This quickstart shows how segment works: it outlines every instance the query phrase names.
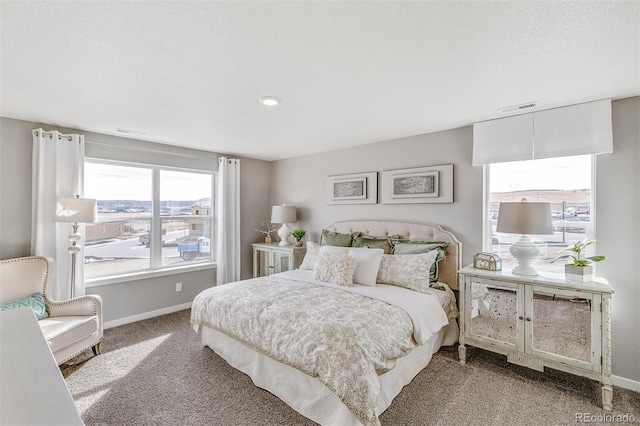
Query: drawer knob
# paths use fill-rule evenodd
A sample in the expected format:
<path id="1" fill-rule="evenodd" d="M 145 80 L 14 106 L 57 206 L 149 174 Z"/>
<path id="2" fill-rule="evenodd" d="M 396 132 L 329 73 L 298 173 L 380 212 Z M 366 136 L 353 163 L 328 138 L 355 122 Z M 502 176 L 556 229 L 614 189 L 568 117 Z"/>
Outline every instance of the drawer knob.
<path id="1" fill-rule="evenodd" d="M 522 316 L 517 317 L 521 320 L 522 320 L 525 318 Z"/>

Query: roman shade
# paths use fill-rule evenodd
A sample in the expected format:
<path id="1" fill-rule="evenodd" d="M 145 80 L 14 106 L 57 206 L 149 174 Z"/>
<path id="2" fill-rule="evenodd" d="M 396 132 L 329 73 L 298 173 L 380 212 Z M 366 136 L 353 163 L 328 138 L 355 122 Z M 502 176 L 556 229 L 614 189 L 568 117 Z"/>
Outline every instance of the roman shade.
<path id="1" fill-rule="evenodd" d="M 473 124 L 473 165 L 477 165 L 588 154 L 611 153 L 613 149 L 611 110 L 611 99 L 597 101 L 525 114 Z"/>

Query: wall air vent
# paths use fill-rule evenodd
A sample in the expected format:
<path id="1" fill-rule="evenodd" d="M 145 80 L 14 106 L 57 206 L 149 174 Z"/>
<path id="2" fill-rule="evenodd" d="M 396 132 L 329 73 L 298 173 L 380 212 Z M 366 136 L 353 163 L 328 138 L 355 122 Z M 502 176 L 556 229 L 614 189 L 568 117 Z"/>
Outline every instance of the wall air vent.
<path id="1" fill-rule="evenodd" d="M 537 101 L 534 101 L 525 103 L 522 104 L 509 106 L 501 108 L 498 110 L 504 113 L 518 111 L 522 110 L 536 107 L 537 103 Z"/>

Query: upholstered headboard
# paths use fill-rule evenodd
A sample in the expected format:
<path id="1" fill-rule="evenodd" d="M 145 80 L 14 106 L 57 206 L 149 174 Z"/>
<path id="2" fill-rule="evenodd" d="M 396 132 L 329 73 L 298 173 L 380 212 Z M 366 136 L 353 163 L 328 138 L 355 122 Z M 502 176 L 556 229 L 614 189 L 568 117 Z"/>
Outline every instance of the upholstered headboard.
<path id="1" fill-rule="evenodd" d="M 375 236 L 387 236 L 398 235 L 404 239 L 431 241 L 445 241 L 450 243 L 445 253 L 445 257 L 439 264 L 439 281 L 446 283 L 450 288 L 458 290 L 458 277 L 457 272 L 461 267 L 461 244 L 454 234 L 445 230 L 439 225 L 424 223 L 378 220 L 363 220 L 361 221 L 343 221 L 337 222 L 325 228 L 330 232 L 345 233 L 361 232 L 366 235 Z"/>

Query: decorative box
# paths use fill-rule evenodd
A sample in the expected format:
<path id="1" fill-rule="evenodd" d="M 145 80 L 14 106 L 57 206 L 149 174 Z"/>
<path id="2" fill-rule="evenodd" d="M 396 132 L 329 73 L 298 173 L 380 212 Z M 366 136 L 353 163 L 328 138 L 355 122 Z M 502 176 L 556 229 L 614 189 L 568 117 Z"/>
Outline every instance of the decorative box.
<path id="1" fill-rule="evenodd" d="M 481 252 L 474 255 L 473 260 L 473 264 L 474 268 L 479 269 L 493 271 L 500 271 L 502 267 L 501 258 L 495 254 L 485 252 Z"/>

